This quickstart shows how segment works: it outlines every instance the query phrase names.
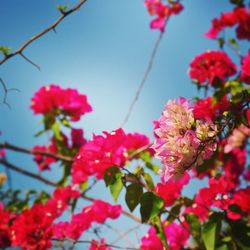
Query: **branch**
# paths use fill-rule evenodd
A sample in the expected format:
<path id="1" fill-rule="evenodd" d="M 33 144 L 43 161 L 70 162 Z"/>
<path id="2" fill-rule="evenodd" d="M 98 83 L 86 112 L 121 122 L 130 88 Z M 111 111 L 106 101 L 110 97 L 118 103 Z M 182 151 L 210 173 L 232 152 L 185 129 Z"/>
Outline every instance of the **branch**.
<path id="1" fill-rule="evenodd" d="M 64 11 L 66 12 L 61 11 L 61 16 L 53 23 L 47 28 L 41 32 L 36 35 L 32 37 L 28 40 L 20 47 L 15 51 L 11 53 L 7 54 L 5 54 L 3 59 L 1 60 L 0 61 L 0 65 L 1 65 L 8 60 L 13 57 L 17 55 L 21 55 L 24 59 L 39 69 L 39 66 L 35 64 L 29 59 L 25 56 L 24 56 L 22 52 L 24 51 L 27 46 L 28 46 L 33 42 L 41 37 L 47 33 L 51 31 L 55 31 L 55 29 L 64 18 L 74 12 L 80 9 L 80 8 L 83 4 L 87 2 L 87 0 L 80 0 L 74 7 L 67 11 Z"/>
<path id="2" fill-rule="evenodd" d="M 107 246 L 105 247 L 110 247 L 118 249 L 131 250 L 139 250 L 138 248 L 124 247 L 119 246 L 111 244 L 98 244 L 98 246 L 97 244 L 98 248 L 104 247 Z M 77 241 L 70 239 L 62 239 L 64 240 L 57 239 L 53 239 L 51 240 L 59 242 L 63 242 L 67 240 L 68 240 L 74 243 L 75 244 L 82 244 L 80 243 L 87 244 L 91 244 L 92 242 L 93 241 L 85 240 L 75 240 Z"/>
<path id="3" fill-rule="evenodd" d="M 130 117 L 134 107 L 136 103 L 139 98 L 141 92 L 144 86 L 149 74 L 151 71 L 155 57 L 159 47 L 161 41 L 163 36 L 164 32 L 160 32 L 160 34 L 157 39 L 150 57 L 146 70 L 144 74 L 141 82 L 132 101 L 130 105 L 127 113 L 120 127 L 123 127 L 128 121 Z M 167 18 L 165 26 L 168 20 Z"/>
<path id="4" fill-rule="evenodd" d="M 7 88 L 6 84 L 5 83 L 2 78 L 0 78 L 0 82 L 3 88 L 4 92 L 3 100 L 3 104 L 5 104 L 10 110 L 11 108 L 11 107 L 9 103 L 7 101 L 8 92 L 12 91 L 16 91 L 20 92 L 18 89 L 14 88 Z"/>
<path id="5" fill-rule="evenodd" d="M 53 186 L 57 186 L 57 184 L 41 176 L 28 171 L 14 165 L 10 163 L 6 160 L 4 159 L 0 159 L 0 164 L 6 166 L 7 168 L 22 174 L 26 176 L 28 176 L 32 178 L 40 181 L 46 184 Z"/>
<path id="6" fill-rule="evenodd" d="M 15 165 L 10 163 L 4 159 L 0 159 L 0 164 L 5 166 L 10 169 L 24 175 L 40 181 L 51 186 L 57 187 L 57 183 L 51 181 L 41 176 L 28 171 L 16 166 Z M 122 213 L 126 216 L 132 219 L 137 222 L 141 223 L 141 222 L 140 218 L 137 217 L 131 213 L 125 210 L 123 210 Z M 84 195 L 86 194 L 82 194 L 81 197 L 86 200 L 93 202 L 97 199 L 95 199 L 94 198 Z"/>
<path id="7" fill-rule="evenodd" d="M 72 157 L 66 156 L 60 155 L 62 154 L 57 154 L 47 151 L 42 151 L 30 149 L 28 149 L 21 147 L 10 144 L 6 142 L 2 143 L 0 143 L 0 148 L 3 148 L 11 150 L 28 154 L 37 155 L 39 154 L 40 155 L 51 157 L 55 159 L 64 161 L 68 162 L 72 162 L 73 161 Z"/>

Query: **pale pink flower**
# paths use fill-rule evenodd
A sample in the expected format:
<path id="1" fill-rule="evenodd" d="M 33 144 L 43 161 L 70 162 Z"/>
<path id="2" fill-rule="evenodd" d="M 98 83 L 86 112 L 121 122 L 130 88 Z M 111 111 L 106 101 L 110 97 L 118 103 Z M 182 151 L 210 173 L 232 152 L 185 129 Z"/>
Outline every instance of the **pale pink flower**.
<path id="1" fill-rule="evenodd" d="M 231 152 L 234 148 L 239 147 L 241 147 L 244 143 L 248 136 L 249 138 L 250 134 L 250 129 L 245 126 L 246 125 L 241 124 L 238 128 L 234 129 L 231 135 L 228 137 L 226 146 L 224 148 L 224 152 L 227 153 Z"/>

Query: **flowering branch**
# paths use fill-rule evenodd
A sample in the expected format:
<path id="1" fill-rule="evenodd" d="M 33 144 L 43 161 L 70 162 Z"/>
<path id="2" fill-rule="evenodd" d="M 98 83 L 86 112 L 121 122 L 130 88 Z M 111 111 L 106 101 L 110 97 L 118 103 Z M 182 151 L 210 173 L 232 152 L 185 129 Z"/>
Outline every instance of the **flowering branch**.
<path id="1" fill-rule="evenodd" d="M 72 162 L 73 161 L 72 157 L 60 155 L 61 154 L 57 154 L 50 152 L 36 150 L 28 149 L 10 144 L 6 142 L 2 143 L 0 143 L 0 148 L 3 148 L 11 150 L 28 154 L 37 155 L 42 155 L 54 158 L 55 159 L 68 162 Z"/>
<path id="2" fill-rule="evenodd" d="M 37 68 L 40 69 L 38 65 L 35 64 L 29 59 L 25 56 L 24 57 L 23 52 L 27 46 L 28 46 L 36 40 L 52 30 L 53 31 L 55 31 L 55 29 L 64 18 L 74 12 L 80 9 L 80 8 L 83 4 L 87 2 L 87 0 L 80 0 L 74 7 L 67 11 L 59 11 L 61 12 L 61 16 L 53 23 L 47 28 L 41 32 L 36 35 L 32 37 L 27 41 L 19 48 L 15 51 L 11 53 L 4 54 L 4 58 L 1 60 L 0 61 L 0 65 L 1 65 L 8 60 L 13 57 L 17 55 L 19 55 L 21 56 L 27 61 L 33 65 Z"/>

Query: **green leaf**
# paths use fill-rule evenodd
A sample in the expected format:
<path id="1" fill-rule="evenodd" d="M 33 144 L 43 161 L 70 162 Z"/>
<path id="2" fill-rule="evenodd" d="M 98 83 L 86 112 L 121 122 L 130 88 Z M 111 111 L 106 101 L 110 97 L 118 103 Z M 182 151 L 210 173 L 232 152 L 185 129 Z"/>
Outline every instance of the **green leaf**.
<path id="1" fill-rule="evenodd" d="M 198 244 L 200 245 L 201 231 L 201 227 L 199 219 L 196 215 L 189 213 L 191 214 L 185 214 L 185 218 L 190 227 L 192 234 L 192 235 L 194 239 L 197 243 Z"/>
<path id="2" fill-rule="evenodd" d="M 162 198 L 158 196 L 151 192 L 146 192 L 141 196 L 140 203 L 141 204 L 140 211 L 142 222 L 146 222 L 155 216 L 158 215 L 164 206 L 164 202 Z"/>
<path id="3" fill-rule="evenodd" d="M 142 174 L 148 187 L 151 189 L 149 190 L 154 190 L 154 183 L 152 177 L 151 178 L 150 174 L 144 172 L 143 174 Z"/>
<path id="4" fill-rule="evenodd" d="M 110 185 L 110 191 L 114 200 L 115 204 L 116 203 L 119 196 L 122 190 L 123 186 L 122 177 L 124 176 L 120 173 L 121 174 L 117 174 L 117 178 L 114 183 Z"/>
<path id="5" fill-rule="evenodd" d="M 217 222 L 212 220 L 209 220 L 208 222 L 203 225 L 202 232 L 202 238 L 204 242 L 205 246 L 207 250 L 214 250 L 215 248 L 215 244 L 216 232 Z"/>
<path id="6" fill-rule="evenodd" d="M 51 128 L 53 132 L 56 139 L 56 140 L 60 141 L 64 140 L 63 139 L 60 129 L 60 124 L 57 122 L 55 122 L 52 126 Z"/>
<path id="7" fill-rule="evenodd" d="M 4 54 L 5 56 L 9 54 L 10 50 L 10 48 L 6 46 L 0 46 L 0 52 Z"/>
<path id="8" fill-rule="evenodd" d="M 81 182 L 80 188 L 83 193 L 87 188 L 88 186 L 88 180 L 86 181 L 82 183 Z"/>
<path id="9" fill-rule="evenodd" d="M 229 248 L 227 244 L 224 244 L 216 248 L 216 250 L 229 250 Z"/>
<path id="10" fill-rule="evenodd" d="M 132 183 L 126 189 L 126 193 L 125 197 L 126 203 L 130 210 L 132 212 L 136 207 L 139 203 L 141 195 L 143 194 L 143 188 L 140 184 Z"/>
<path id="11" fill-rule="evenodd" d="M 65 13 L 69 7 L 69 4 L 65 5 L 57 5 L 57 9 L 62 13 Z"/>
<path id="12" fill-rule="evenodd" d="M 113 184 L 114 184 L 114 183 L 117 179 L 118 177 L 119 179 L 119 174 L 121 173 L 119 168 L 115 166 L 111 167 L 105 170 L 104 175 L 104 180 L 107 187 Z"/>
<path id="13" fill-rule="evenodd" d="M 239 49 L 240 48 L 238 43 L 237 42 L 234 38 L 230 38 L 229 41 L 229 43 L 233 45 L 235 47 L 233 48 Z"/>

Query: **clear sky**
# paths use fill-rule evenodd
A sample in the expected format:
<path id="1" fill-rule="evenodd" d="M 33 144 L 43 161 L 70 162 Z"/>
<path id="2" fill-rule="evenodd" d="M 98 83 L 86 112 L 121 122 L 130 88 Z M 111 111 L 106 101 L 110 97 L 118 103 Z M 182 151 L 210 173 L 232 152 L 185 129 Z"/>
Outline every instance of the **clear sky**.
<path id="1" fill-rule="evenodd" d="M 15 87 L 19 89 L 20 93 L 13 92 L 9 94 L 8 100 L 12 107 L 10 111 L 6 106 L 0 105 L 0 130 L 2 134 L 0 139 L 30 148 L 36 144 L 41 144 L 47 141 L 46 136 L 36 139 L 32 136 L 41 129 L 40 122 L 41 117 L 35 117 L 29 108 L 32 95 L 39 87 L 50 83 L 59 84 L 64 87 L 76 88 L 87 95 L 94 111 L 83 118 L 76 126 L 84 129 L 86 137 L 90 138 L 93 133 L 99 134 L 104 130 L 110 131 L 117 128 L 121 123 L 133 98 L 144 73 L 151 51 L 160 31 L 154 31 L 149 29 L 150 18 L 145 8 L 142 0 L 88 0 L 79 11 L 66 18 L 56 29 L 57 33 L 51 32 L 35 42 L 25 50 L 25 54 L 41 67 L 41 72 L 18 56 L 7 61 L 0 69 L 0 76 L 9 87 Z M 217 49 L 217 43 L 208 39 L 203 36 L 210 26 L 211 19 L 219 15 L 223 11 L 232 9 L 227 0 L 189 0 L 183 1 L 185 9 L 180 15 L 171 18 L 158 52 L 152 70 L 128 123 L 124 126 L 127 132 L 141 132 L 153 138 L 153 120 L 158 119 L 167 100 L 182 96 L 189 98 L 197 95 L 196 89 L 187 76 L 188 65 L 194 56 L 208 49 Z M 8 46 L 15 50 L 28 39 L 50 25 L 60 14 L 56 8 L 57 4 L 70 3 L 71 6 L 78 1 L 40 0 L 1 0 L 0 13 L 0 45 Z M 29 170 L 36 171 L 36 167 L 28 157 L 17 154 L 8 154 L 10 161 Z M 13 174 L 13 183 L 14 187 L 27 188 L 31 185 L 38 188 L 40 184 L 28 178 Z M 197 188 L 195 183 L 186 192 L 194 192 Z M 110 198 L 109 193 L 102 192 L 102 198 Z M 56 178 L 58 174 L 55 170 L 52 178 Z M 0 98 L 3 93 L 0 89 Z M 44 175 L 50 177 L 49 173 Z"/>

